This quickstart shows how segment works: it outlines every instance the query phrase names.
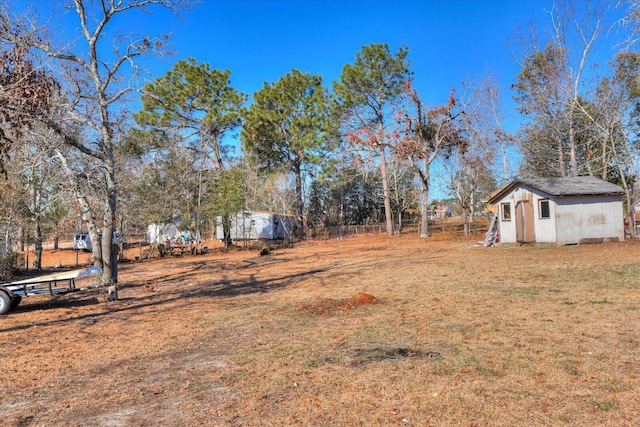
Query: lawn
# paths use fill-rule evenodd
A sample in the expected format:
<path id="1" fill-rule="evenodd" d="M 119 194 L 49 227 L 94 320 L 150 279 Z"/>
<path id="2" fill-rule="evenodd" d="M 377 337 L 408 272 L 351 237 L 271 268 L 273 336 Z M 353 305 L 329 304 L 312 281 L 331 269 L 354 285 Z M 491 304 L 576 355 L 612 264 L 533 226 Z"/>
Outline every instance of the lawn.
<path id="1" fill-rule="evenodd" d="M 259 251 L 243 250 L 120 264 L 120 301 L 110 303 L 96 290 L 59 297 L 29 297 L 14 311 L 0 319 L 0 424 L 12 426 L 285 426 L 370 426 L 374 425 L 441 426 L 631 426 L 640 424 L 640 243 L 632 242 L 556 247 L 481 247 L 474 239 L 362 236 L 348 239 L 307 242 L 261 255 Z M 57 263 L 69 253 L 59 251 L 47 255 Z"/>

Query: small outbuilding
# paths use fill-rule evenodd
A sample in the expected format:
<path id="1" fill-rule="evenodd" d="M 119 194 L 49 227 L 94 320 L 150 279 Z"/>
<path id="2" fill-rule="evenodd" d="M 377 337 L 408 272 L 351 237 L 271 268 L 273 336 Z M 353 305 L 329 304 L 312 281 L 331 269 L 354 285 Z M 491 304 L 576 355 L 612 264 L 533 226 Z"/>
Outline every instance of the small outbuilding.
<path id="1" fill-rule="evenodd" d="M 282 239 L 291 239 L 295 220 L 292 216 L 274 213 L 244 210 L 230 217 L 230 238 L 234 240 L 254 240 L 265 239 L 269 240 Z M 222 217 L 217 217 L 216 237 L 222 241 L 224 238 L 224 232 L 222 222 Z"/>
<path id="2" fill-rule="evenodd" d="M 619 186 L 594 177 L 581 177 L 521 179 L 516 179 L 492 196 L 487 203 L 497 205 L 496 214 L 488 235 L 494 230 L 492 238 L 498 244 L 535 243 L 563 245 L 607 241 L 624 241 L 624 218 L 622 198 L 624 190 Z"/>
<path id="3" fill-rule="evenodd" d="M 168 241 L 172 242 L 178 239 L 182 238 L 182 233 L 178 229 L 176 225 L 172 223 L 153 223 L 148 225 L 146 236 L 146 241 L 150 244 L 162 244 Z"/>
<path id="4" fill-rule="evenodd" d="M 635 231 L 636 236 L 640 236 L 640 200 L 635 203 L 634 208 L 634 217 L 633 219 Z"/>

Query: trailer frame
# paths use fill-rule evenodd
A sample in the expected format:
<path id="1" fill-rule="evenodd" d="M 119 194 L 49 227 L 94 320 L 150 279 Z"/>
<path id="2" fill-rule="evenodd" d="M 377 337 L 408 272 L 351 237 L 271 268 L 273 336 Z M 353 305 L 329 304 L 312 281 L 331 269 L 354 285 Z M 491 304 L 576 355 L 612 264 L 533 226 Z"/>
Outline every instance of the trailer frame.
<path id="1" fill-rule="evenodd" d="M 73 292 L 86 289 L 86 288 L 76 288 L 76 279 L 82 277 L 99 274 L 103 271 L 97 267 L 89 267 L 87 268 L 52 274 L 11 282 L 0 283 L 0 315 L 4 315 L 19 305 L 23 298 L 32 295 L 48 294 L 52 296 Z"/>

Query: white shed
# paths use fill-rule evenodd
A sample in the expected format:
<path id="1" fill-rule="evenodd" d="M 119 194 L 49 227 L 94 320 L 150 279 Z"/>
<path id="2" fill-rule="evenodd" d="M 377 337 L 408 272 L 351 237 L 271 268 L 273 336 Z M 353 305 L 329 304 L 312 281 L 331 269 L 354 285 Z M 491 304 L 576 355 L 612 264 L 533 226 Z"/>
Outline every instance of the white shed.
<path id="1" fill-rule="evenodd" d="M 178 229 L 176 225 L 172 223 L 153 223 L 148 225 L 146 236 L 147 242 L 151 244 L 158 244 L 163 243 L 167 240 L 172 241 L 182 238 L 182 233 Z"/>
<path id="2" fill-rule="evenodd" d="M 594 177 L 569 177 L 558 178 L 517 179 L 492 196 L 488 203 L 498 205 L 497 216 L 499 235 L 498 244 L 523 243 L 558 244 L 575 244 L 610 240 L 617 241 L 624 241 L 624 219 L 622 197 L 624 191 L 621 187 Z"/>
<path id="3" fill-rule="evenodd" d="M 231 222 L 230 237 L 234 240 L 251 240 L 266 239 L 270 240 L 281 239 L 291 239 L 295 222 L 292 216 L 266 212 L 258 212 L 245 210 L 234 215 L 230 218 Z M 217 217 L 216 235 L 217 239 L 224 240 L 222 217 Z"/>

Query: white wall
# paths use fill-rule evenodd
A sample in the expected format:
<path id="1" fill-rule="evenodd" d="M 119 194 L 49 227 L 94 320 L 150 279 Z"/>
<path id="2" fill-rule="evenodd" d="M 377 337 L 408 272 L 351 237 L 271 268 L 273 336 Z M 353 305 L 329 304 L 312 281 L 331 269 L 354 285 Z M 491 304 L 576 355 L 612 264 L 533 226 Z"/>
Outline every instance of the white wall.
<path id="1" fill-rule="evenodd" d="M 557 226 L 558 244 L 575 244 L 584 239 L 595 239 L 606 238 L 624 240 L 624 223 L 622 199 L 618 196 L 582 196 L 580 197 L 566 197 L 557 199 Z"/>
<path id="2" fill-rule="evenodd" d="M 244 213 L 241 212 L 231 217 L 231 226 L 230 235 L 231 239 L 236 240 L 274 239 L 280 237 L 274 227 L 274 219 L 279 216 L 269 213 L 244 211 Z M 224 238 L 222 222 L 222 217 L 217 217 L 216 236 L 220 241 Z"/>
<path id="3" fill-rule="evenodd" d="M 236 240 L 278 239 L 290 239 L 295 221 L 293 217 L 274 213 L 245 211 L 244 214 L 240 212 L 231 217 L 231 239 Z M 223 240 L 224 236 L 222 222 L 222 217 L 216 217 L 216 239 Z"/>
<path id="4" fill-rule="evenodd" d="M 540 200 L 548 198 L 546 194 L 526 186 L 517 188 L 497 202 L 500 210 L 500 243 L 516 243 L 516 228 L 515 213 L 517 201 L 530 199 L 533 205 L 535 223 L 534 228 L 536 243 L 576 244 L 585 239 L 602 239 L 606 238 L 624 240 L 623 208 L 621 197 L 617 196 L 577 196 L 571 197 L 549 198 L 550 218 L 540 218 Z M 511 221 L 504 221 L 502 217 L 502 203 L 509 203 L 511 208 Z"/>
<path id="5" fill-rule="evenodd" d="M 171 223 L 168 224 L 164 223 L 153 223 L 148 225 L 146 235 L 146 239 L 148 243 L 153 244 L 157 244 L 164 243 L 165 239 L 173 240 L 182 236 L 176 225 Z"/>
<path id="6" fill-rule="evenodd" d="M 534 229 L 536 242 L 552 242 L 555 235 L 555 229 L 553 220 L 546 222 L 542 230 L 538 230 L 538 223 L 539 213 L 538 200 L 545 197 L 541 193 L 537 194 L 536 190 L 523 186 L 515 189 L 498 202 L 500 213 L 500 243 L 517 243 L 516 218 L 516 207 L 519 200 L 531 200 L 533 205 L 535 222 Z M 505 222 L 502 218 L 502 203 L 509 203 L 511 212 L 511 220 Z"/>
<path id="7" fill-rule="evenodd" d="M 509 194 L 498 202 L 499 216 L 499 222 L 500 244 L 505 243 L 516 243 L 515 212 L 515 204 L 513 196 L 513 193 Z M 509 203 L 511 215 L 511 219 L 508 221 L 503 220 L 503 213 L 502 211 L 504 203 Z"/>
<path id="8" fill-rule="evenodd" d="M 535 223 L 535 238 L 537 243 L 556 243 L 557 235 L 557 220 L 556 216 L 557 208 L 555 199 L 547 197 L 548 195 L 537 190 L 531 189 L 533 196 L 533 203 Z M 549 208 L 550 218 L 541 218 L 540 207 L 540 200 L 549 200 Z"/>

